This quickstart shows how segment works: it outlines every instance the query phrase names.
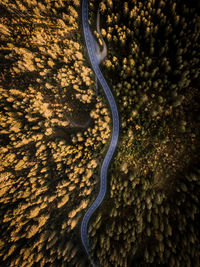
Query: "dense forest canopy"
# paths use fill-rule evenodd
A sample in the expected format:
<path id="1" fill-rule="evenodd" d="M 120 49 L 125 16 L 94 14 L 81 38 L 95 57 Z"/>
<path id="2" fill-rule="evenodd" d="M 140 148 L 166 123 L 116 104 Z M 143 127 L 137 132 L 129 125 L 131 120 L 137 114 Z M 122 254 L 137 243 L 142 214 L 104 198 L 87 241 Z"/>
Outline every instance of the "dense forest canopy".
<path id="1" fill-rule="evenodd" d="M 200 262 L 199 225 L 199 206 L 200 172 L 199 166 L 200 138 L 199 128 L 200 124 L 199 57 L 199 40 L 200 28 L 199 7 L 196 1 L 164 1 L 160 0 L 142 1 L 108 1 L 92 1 L 94 5 L 94 14 L 99 7 L 101 15 L 101 32 L 108 47 L 108 55 L 103 64 L 103 70 L 107 79 L 112 86 L 118 106 L 121 119 L 121 134 L 118 151 L 110 171 L 110 181 L 106 200 L 90 227 L 91 244 L 94 252 L 94 258 L 98 258 L 101 266 L 198 266 Z M 99 34 L 95 31 L 97 38 Z"/>
<path id="2" fill-rule="evenodd" d="M 98 1 L 90 0 L 89 5 L 89 14 L 91 28 L 102 49 L 102 41 L 96 29 L 96 14 L 100 11 L 101 33 L 107 45 L 108 55 L 101 65 L 102 71 L 114 95 L 120 113 L 120 138 L 115 156 L 108 172 L 108 186 L 105 200 L 90 222 L 88 233 L 91 255 L 102 266 L 167 266 L 185 266 L 198 267 L 200 263 L 200 234 L 199 230 L 200 184 L 200 124 L 199 59 L 200 9 L 198 1 L 181 0 L 148 0 L 142 1 L 134 0 L 120 1 L 114 0 Z M 80 0 L 61 0 L 57 1 L 43 0 L 0 0 L 0 233 L 0 266 L 91 266 L 82 246 L 80 236 L 80 224 L 84 214 L 96 197 L 99 189 L 99 176 L 101 165 L 112 134 L 112 124 L 109 107 L 100 87 L 96 96 L 95 79 L 87 55 L 82 29 Z"/>

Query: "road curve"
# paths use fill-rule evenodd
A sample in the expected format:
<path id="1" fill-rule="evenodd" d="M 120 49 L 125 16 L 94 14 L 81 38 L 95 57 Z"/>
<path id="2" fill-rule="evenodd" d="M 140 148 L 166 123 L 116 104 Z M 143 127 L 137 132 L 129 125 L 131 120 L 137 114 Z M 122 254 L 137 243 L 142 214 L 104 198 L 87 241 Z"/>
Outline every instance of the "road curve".
<path id="1" fill-rule="evenodd" d="M 107 55 L 107 46 L 104 40 L 100 30 L 100 15 L 99 10 L 98 8 L 97 17 L 97 32 L 98 32 L 103 45 L 103 50 L 100 52 L 99 50 L 100 54 L 100 58 L 101 62 L 104 60 Z"/>
<path id="2" fill-rule="evenodd" d="M 92 67 L 92 68 L 102 87 L 109 103 L 112 115 L 112 136 L 111 141 L 102 165 L 100 175 L 100 190 L 97 197 L 93 203 L 87 211 L 84 216 L 81 225 L 81 237 L 83 245 L 88 255 L 89 255 L 89 247 L 87 237 L 87 233 L 88 223 L 91 217 L 95 210 L 99 207 L 103 200 L 106 192 L 107 186 L 107 175 L 108 167 L 113 155 L 117 145 L 119 133 L 119 119 L 118 110 L 116 105 L 115 100 L 109 87 L 99 67 L 99 62 L 94 43 L 94 41 L 92 38 L 92 34 L 89 27 L 88 18 L 88 0 L 82 0 L 82 20 L 84 36 L 88 53 Z"/>

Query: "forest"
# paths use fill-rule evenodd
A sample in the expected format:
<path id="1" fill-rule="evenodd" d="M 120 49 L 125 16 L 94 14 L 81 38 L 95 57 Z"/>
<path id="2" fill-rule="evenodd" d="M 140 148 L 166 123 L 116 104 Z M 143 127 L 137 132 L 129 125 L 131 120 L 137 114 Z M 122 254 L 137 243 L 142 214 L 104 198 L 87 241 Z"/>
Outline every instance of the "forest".
<path id="1" fill-rule="evenodd" d="M 109 48 L 108 55 L 102 66 L 105 76 L 112 88 L 118 105 L 121 122 L 121 135 L 117 153 L 109 172 L 110 176 L 109 186 L 104 204 L 94 217 L 89 230 L 89 234 L 93 251 L 93 257 L 99 259 L 100 266 L 199 266 L 200 260 L 199 225 L 199 214 L 200 170 L 199 166 L 200 138 L 199 132 L 200 122 L 199 63 L 199 36 L 200 30 L 199 5 L 193 1 L 164 1 L 160 0 L 138 1 L 109 1 L 93 1 L 94 5 L 92 12 L 94 18 L 99 7 L 101 15 L 101 32 Z M 93 29 L 98 39 L 99 34 Z"/>
<path id="2" fill-rule="evenodd" d="M 105 200 L 90 221 L 88 232 L 91 256 L 100 266 L 145 267 L 163 266 L 168 267 L 200 267 L 200 232 L 199 228 L 200 214 L 200 131 L 200 94 L 199 90 L 200 54 L 200 4 L 194 0 L 146 0 L 142 1 L 134 0 L 121 1 L 117 0 L 89 0 L 90 26 L 101 48 L 102 43 L 96 28 L 96 14 L 100 10 L 101 32 L 108 49 L 107 57 L 100 66 L 116 100 L 120 117 L 120 137 L 117 149 L 109 169 L 107 178 L 108 184 Z M 81 243 L 80 226 L 83 216 L 98 194 L 100 169 L 112 134 L 112 122 L 109 106 L 100 87 L 96 94 L 95 78 L 90 65 L 82 31 L 81 8 L 81 0 L 0 0 L 0 233 L 0 266 L 10 267 L 15 266 L 78 266 L 82 267 L 91 265 Z"/>

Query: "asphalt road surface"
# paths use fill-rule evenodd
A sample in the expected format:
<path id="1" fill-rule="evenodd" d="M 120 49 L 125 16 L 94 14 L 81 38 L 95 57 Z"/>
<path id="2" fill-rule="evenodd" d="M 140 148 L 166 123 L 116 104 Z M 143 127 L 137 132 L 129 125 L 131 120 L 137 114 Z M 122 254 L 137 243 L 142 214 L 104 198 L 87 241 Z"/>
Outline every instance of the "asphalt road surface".
<path id="1" fill-rule="evenodd" d="M 119 118 L 118 111 L 115 100 L 109 87 L 99 67 L 99 60 L 95 46 L 94 40 L 91 32 L 89 27 L 88 18 L 88 0 L 82 0 L 82 21 L 85 41 L 89 57 L 93 70 L 103 89 L 109 103 L 112 114 L 112 138 L 101 168 L 100 177 L 100 190 L 97 197 L 93 203 L 87 211 L 84 216 L 81 225 L 81 237 L 83 245 L 89 257 L 89 247 L 88 243 L 87 234 L 88 223 L 91 217 L 95 210 L 99 207 L 103 200 L 106 192 L 107 186 L 107 173 L 110 161 L 111 161 L 112 157 L 117 145 L 119 133 Z"/>

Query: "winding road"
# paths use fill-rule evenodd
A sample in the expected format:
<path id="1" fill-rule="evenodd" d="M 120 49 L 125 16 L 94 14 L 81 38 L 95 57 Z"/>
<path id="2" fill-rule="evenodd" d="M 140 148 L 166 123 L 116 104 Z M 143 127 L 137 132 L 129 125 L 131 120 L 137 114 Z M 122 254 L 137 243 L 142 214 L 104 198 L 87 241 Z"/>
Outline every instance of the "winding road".
<path id="1" fill-rule="evenodd" d="M 113 121 L 112 130 L 112 138 L 108 149 L 105 157 L 102 164 L 100 175 L 100 190 L 97 197 L 93 203 L 87 211 L 84 216 L 81 225 L 81 237 L 83 245 L 89 257 L 89 247 L 88 243 L 87 234 L 88 223 L 91 217 L 95 210 L 99 207 L 103 200 L 106 192 L 107 186 L 107 175 L 108 167 L 113 155 L 117 145 L 119 133 L 119 118 L 118 111 L 115 100 L 109 87 L 99 67 L 99 60 L 97 52 L 95 48 L 95 44 L 94 39 L 90 30 L 88 20 L 88 0 L 82 0 L 82 20 L 84 36 L 89 57 L 93 70 L 103 89 L 109 103 L 111 109 L 112 115 L 112 123 Z"/>

